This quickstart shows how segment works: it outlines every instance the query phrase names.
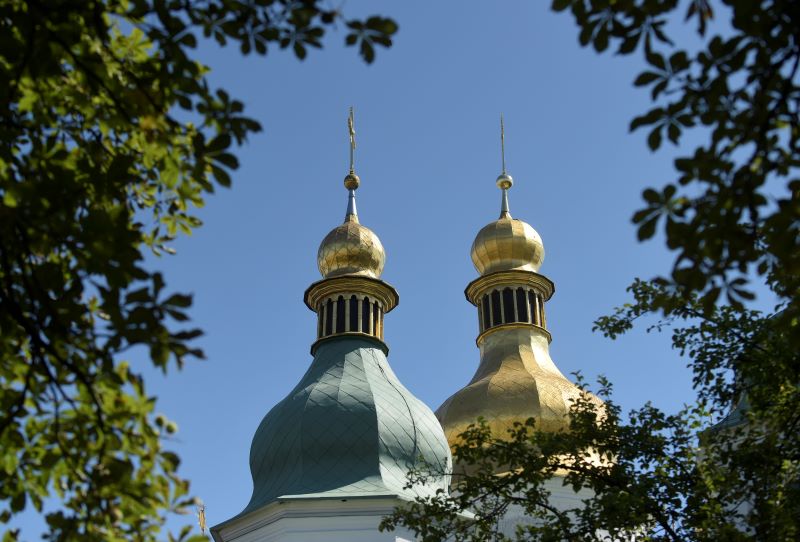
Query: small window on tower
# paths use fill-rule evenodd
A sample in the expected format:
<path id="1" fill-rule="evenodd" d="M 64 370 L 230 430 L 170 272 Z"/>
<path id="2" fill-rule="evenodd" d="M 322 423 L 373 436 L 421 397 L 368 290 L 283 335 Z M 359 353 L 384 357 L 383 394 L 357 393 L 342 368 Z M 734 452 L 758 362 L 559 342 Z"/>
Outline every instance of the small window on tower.
<path id="1" fill-rule="evenodd" d="M 529 322 L 529 319 L 527 305 L 527 300 L 526 295 L 524 289 L 520 287 L 516 291 L 517 310 L 519 315 L 519 320 L 522 322 Z"/>
<path id="2" fill-rule="evenodd" d="M 504 320 L 505 323 L 511 323 L 516 321 L 514 310 L 514 298 L 512 290 L 509 288 L 505 288 L 503 291 L 503 298 Z"/>
<path id="3" fill-rule="evenodd" d="M 496 290 L 491 293 L 492 313 L 492 325 L 495 326 L 502 324 L 501 315 L 501 306 L 500 295 L 499 291 Z"/>
<path id="4" fill-rule="evenodd" d="M 491 327 L 489 295 L 484 295 L 482 301 L 483 331 Z"/>
<path id="5" fill-rule="evenodd" d="M 379 324 L 378 305 L 375 301 L 372 308 L 373 319 L 372 334 L 378 337 L 379 333 L 379 329 L 378 326 Z"/>
<path id="6" fill-rule="evenodd" d="M 331 299 L 328 299 L 326 303 L 325 310 L 325 336 L 329 335 L 333 333 L 333 303 Z"/>
<path id="7" fill-rule="evenodd" d="M 362 321 L 362 327 L 361 331 L 365 333 L 371 333 L 370 328 L 370 303 L 368 298 L 364 297 L 362 304 L 362 313 L 361 317 Z"/>
<path id="8" fill-rule="evenodd" d="M 345 301 L 343 296 L 339 296 L 337 300 L 336 309 L 336 333 L 343 333 L 345 330 Z"/>
<path id="9" fill-rule="evenodd" d="M 358 331 L 358 301 L 356 296 L 352 295 L 349 301 L 349 331 Z"/>

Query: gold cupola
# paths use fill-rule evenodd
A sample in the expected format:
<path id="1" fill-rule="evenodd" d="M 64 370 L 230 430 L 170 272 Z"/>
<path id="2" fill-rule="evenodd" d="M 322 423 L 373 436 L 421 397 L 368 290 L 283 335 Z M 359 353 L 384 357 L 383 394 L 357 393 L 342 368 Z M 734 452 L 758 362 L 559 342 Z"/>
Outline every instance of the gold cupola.
<path id="1" fill-rule="evenodd" d="M 544 261 L 544 249 L 540 235 L 529 224 L 511 217 L 508 202 L 508 192 L 514 182 L 505 169 L 503 120 L 501 116 L 501 147 L 503 151 L 503 170 L 496 182 L 502 193 L 500 218 L 483 228 L 476 237 L 471 250 L 472 260 L 480 276 L 468 285 L 465 291 L 466 298 L 478 309 L 479 332 L 476 342 L 480 352 L 480 364 L 471 381 L 445 401 L 436 412 L 451 446 L 457 442 L 460 434 L 480 418 L 484 419 L 495 437 L 505 438 L 514 424 L 534 417 L 537 427 L 551 432 L 568 429 L 568 414 L 571 402 L 580 396 L 581 391 L 559 371 L 549 355 L 550 332 L 546 329 L 545 304 L 554 293 L 554 282 L 537 272 Z"/>
<path id="2" fill-rule="evenodd" d="M 348 192 L 348 204 L 344 222 L 329 232 L 320 244 L 317 256 L 317 264 L 323 279 L 312 284 L 305 292 L 305 304 L 318 315 L 317 338 L 311 349 L 312 355 L 321 343 L 331 338 L 345 335 L 367 337 L 379 340 L 385 349 L 383 320 L 385 315 L 399 303 L 399 296 L 393 287 L 380 279 L 385 263 L 385 251 L 379 238 L 372 230 L 360 224 L 356 206 L 355 191 L 360 187 L 360 179 L 356 173 L 354 164 L 355 134 L 353 123 L 353 112 L 351 107 L 348 123 L 350 138 L 350 169 L 344 180 L 344 185 Z"/>
<path id="3" fill-rule="evenodd" d="M 512 218 L 508 208 L 508 191 L 513 185 L 513 178 L 504 171 L 497 179 L 497 185 L 502 191 L 502 201 L 500 217 L 480 230 L 473 243 L 471 250 L 471 258 L 477 271 L 482 275 L 500 271 L 519 270 L 537 272 L 544 261 L 544 247 L 541 237 L 528 223 Z"/>
<path id="4" fill-rule="evenodd" d="M 323 240 L 318 250 L 317 260 L 318 268 L 324 279 L 344 275 L 353 275 L 380 278 L 385 262 L 385 251 L 379 238 L 373 231 L 359 223 L 355 200 L 355 190 L 359 187 L 360 179 L 352 170 L 345 178 L 344 183 L 349 192 L 349 198 L 348 207 L 344 223 L 333 229 Z"/>

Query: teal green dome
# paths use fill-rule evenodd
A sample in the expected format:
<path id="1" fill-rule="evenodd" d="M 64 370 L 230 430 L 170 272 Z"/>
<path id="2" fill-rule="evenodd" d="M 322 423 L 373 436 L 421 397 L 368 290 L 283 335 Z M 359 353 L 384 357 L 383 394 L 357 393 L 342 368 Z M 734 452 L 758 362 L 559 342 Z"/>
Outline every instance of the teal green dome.
<path id="1" fill-rule="evenodd" d="M 281 498 L 345 498 L 375 496 L 396 496 L 407 499 L 448 489 L 451 456 L 445 435 L 432 411 L 401 384 L 389 366 L 382 342 L 366 337 L 341 336 L 318 343 L 312 365 L 295 388 L 265 416 L 255 434 L 250 450 L 250 464 L 254 487 L 251 499 L 243 513 L 251 512 Z M 424 462 L 443 474 L 422 486 L 405 490 L 409 468 L 422 468 Z"/>

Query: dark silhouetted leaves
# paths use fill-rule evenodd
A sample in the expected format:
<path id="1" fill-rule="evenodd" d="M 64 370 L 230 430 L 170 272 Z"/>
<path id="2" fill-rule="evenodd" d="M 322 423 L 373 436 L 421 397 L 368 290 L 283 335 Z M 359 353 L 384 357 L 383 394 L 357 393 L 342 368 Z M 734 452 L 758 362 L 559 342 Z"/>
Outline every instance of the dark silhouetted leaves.
<path id="1" fill-rule="evenodd" d="M 203 67 L 193 55 L 200 35 L 249 53 L 267 54 L 269 44 L 291 49 L 299 59 L 321 46 L 325 32 L 340 22 L 357 28 L 364 58 L 372 62 L 377 46 L 388 47 L 398 26 L 382 16 L 353 21 L 320 0 L 229 1 L 29 2 L 14 0 L 0 4 L 0 211 L 0 523 L 7 527 L 20 511 L 42 510 L 43 502 L 55 503 L 45 516 L 47 540 L 92 542 L 173 540 L 183 542 L 208 540 L 184 528 L 176 535 L 161 533 L 166 513 L 193 506 L 186 481 L 177 474 L 178 456 L 164 448 L 162 436 L 176 433 L 177 425 L 153 413 L 155 399 L 148 395 L 142 377 L 121 358 L 132 349 L 149 354 L 152 365 L 166 372 L 204 354 L 195 344 L 203 332 L 188 325 L 191 296 L 167 291 L 164 278 L 144 265 L 145 250 L 158 256 L 175 253 L 171 245 L 179 234 L 189 234 L 201 224 L 195 213 L 216 186 L 229 186 L 239 163 L 234 150 L 262 127 L 244 114 L 244 105 L 222 89 L 211 88 Z M 6 528 L 4 541 L 23 536 Z"/>
<path id="2" fill-rule="evenodd" d="M 676 145 L 691 140 L 693 148 L 678 148 L 673 181 L 662 188 L 646 188 L 642 193 L 644 206 L 632 215 L 639 241 L 662 238 L 674 257 L 671 267 L 649 281 L 637 280 L 629 287 L 633 300 L 595 321 L 595 329 L 614 339 L 644 321 L 648 331 L 670 330 L 673 347 L 687 359 L 696 396 L 679 413 L 668 415 L 649 404 L 632 411 L 625 421 L 609 396 L 610 386 L 601 378 L 599 394 L 606 401 L 600 412 L 586 397 L 572 406 L 570 432 L 552 434 L 536 430 L 535 420 L 523 421 L 507 435 L 491 435 L 478 419 L 455 447 L 457 492 L 418 500 L 383 521 L 383 528 L 410 527 L 424 540 L 485 541 L 509 540 L 498 528 L 508 508 L 530 516 L 530 522 L 517 526 L 517 540 L 596 540 L 600 531 L 610 540 L 706 541 L 731 540 L 796 540 L 800 534 L 800 430 L 800 180 L 796 179 L 800 160 L 800 4 L 795 0 L 755 1 L 663 0 L 552 0 L 553 11 L 569 11 L 577 24 L 579 44 L 626 55 L 640 51 L 648 67 L 632 79 L 634 86 L 646 89 L 653 104 L 630 122 L 630 131 L 642 128 L 651 151 L 660 149 L 665 139 Z M 571 511 L 550 507 L 553 477 L 569 487 L 587 491 Z M 693 44 L 684 35 L 674 40 L 667 34 L 688 21 L 702 38 Z M 641 386 L 659 386 L 646 377 L 651 359 L 641 359 Z M 766 315 L 750 309 L 757 293 L 772 311 Z M 412 475 L 409 483 L 424 480 L 425 469 Z M 708 24 L 714 17 L 722 21 L 715 29 Z"/>

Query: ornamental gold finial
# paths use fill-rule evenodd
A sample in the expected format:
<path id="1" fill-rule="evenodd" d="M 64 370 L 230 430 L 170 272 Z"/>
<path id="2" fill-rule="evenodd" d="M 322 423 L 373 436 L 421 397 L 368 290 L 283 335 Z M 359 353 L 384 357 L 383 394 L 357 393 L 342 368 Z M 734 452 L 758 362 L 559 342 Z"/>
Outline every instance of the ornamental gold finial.
<path id="1" fill-rule="evenodd" d="M 200 503 L 197 508 L 198 524 L 202 534 L 205 534 L 207 527 L 206 520 L 205 505 L 202 503 Z"/>
<path id="2" fill-rule="evenodd" d="M 357 212 L 355 198 L 355 190 L 360 186 L 360 179 L 355 173 L 354 154 L 356 146 L 354 123 L 354 109 L 351 105 L 349 109 L 348 121 L 347 122 L 350 146 L 349 153 L 350 163 L 349 172 L 344 179 L 344 186 L 348 189 L 349 193 L 348 205 L 345 222 L 358 222 Z"/>
<path id="3" fill-rule="evenodd" d="M 504 139 L 504 120 L 502 112 L 500 118 L 501 157 L 502 161 L 502 170 L 501 174 L 496 181 L 497 186 L 502 190 L 501 211 L 500 218 L 512 218 L 509 211 L 507 190 L 513 186 L 513 180 L 511 176 L 507 174 L 506 169 Z"/>

